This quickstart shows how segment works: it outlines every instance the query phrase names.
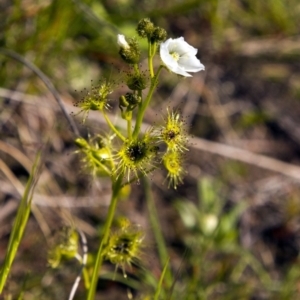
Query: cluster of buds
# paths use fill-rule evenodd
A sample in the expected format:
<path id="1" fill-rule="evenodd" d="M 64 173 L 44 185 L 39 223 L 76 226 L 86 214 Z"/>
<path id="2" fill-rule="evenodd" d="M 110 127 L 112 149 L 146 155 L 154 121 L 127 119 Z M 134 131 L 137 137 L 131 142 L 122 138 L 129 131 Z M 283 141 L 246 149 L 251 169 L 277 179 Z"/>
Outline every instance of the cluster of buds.
<path id="1" fill-rule="evenodd" d="M 143 19 L 139 21 L 139 22 L 136 30 L 139 36 L 143 38 L 147 38 L 149 42 L 153 44 L 155 43 L 159 43 L 165 41 L 167 37 L 167 33 L 165 29 L 158 26 L 156 26 L 152 23 L 150 19 L 146 18 Z"/>

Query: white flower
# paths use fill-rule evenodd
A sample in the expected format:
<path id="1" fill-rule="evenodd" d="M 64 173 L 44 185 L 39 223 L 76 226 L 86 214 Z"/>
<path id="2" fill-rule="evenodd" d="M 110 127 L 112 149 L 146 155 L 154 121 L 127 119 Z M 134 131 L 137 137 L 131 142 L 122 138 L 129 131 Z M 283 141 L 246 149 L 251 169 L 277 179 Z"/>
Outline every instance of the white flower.
<path id="1" fill-rule="evenodd" d="M 129 49 L 130 47 L 126 40 L 124 35 L 118 34 L 118 37 L 117 42 L 120 47 L 124 49 Z"/>
<path id="2" fill-rule="evenodd" d="M 196 55 L 198 50 L 190 45 L 186 42 L 185 42 L 183 37 L 175 39 L 170 38 L 160 45 L 160 56 L 163 62 L 167 68 L 171 71 L 175 73 L 187 77 L 193 76 L 186 72 L 197 72 L 205 69 L 204 65 L 196 58 Z"/>

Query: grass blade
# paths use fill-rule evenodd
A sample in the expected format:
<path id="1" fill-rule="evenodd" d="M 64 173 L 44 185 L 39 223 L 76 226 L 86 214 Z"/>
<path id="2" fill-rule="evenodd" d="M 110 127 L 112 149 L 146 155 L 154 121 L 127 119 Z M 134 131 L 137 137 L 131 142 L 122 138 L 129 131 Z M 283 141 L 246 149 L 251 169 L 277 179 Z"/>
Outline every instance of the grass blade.
<path id="1" fill-rule="evenodd" d="M 168 259 L 165 264 L 164 268 L 161 274 L 159 282 L 157 286 L 156 291 L 154 296 L 154 300 L 159 300 L 159 297 L 161 293 L 163 281 L 167 271 L 169 267 L 169 259 Z"/>
<path id="2" fill-rule="evenodd" d="M 0 272 L 0 295 L 2 292 L 5 284 L 13 262 L 17 253 L 18 248 L 20 243 L 30 214 L 33 195 L 34 190 L 40 174 L 41 168 L 41 151 L 39 151 L 36 156 L 26 187 L 18 209 L 16 218 L 14 222 L 8 245 L 6 254 L 2 268 Z"/>

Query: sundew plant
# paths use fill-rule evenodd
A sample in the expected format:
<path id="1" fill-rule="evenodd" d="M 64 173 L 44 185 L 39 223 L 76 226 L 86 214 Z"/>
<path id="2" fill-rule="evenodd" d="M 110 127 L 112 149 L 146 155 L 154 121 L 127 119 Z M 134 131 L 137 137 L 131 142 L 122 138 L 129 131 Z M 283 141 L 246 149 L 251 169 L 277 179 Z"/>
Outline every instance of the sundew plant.
<path id="1" fill-rule="evenodd" d="M 126 84 L 129 91 L 119 98 L 120 115 L 127 123 L 127 130 L 123 132 L 116 128 L 108 117 L 106 112 L 109 108 L 109 95 L 113 92 L 114 84 L 108 80 L 103 80 L 98 86 L 94 88 L 77 104 L 86 117 L 89 110 L 97 110 L 102 114 L 111 131 L 104 136 L 98 135 L 97 140 L 87 140 L 79 137 L 75 140 L 85 166 L 94 174 L 101 174 L 111 178 L 112 195 L 108 213 L 104 228 L 104 233 L 99 247 L 88 293 L 88 300 L 94 299 L 96 285 L 99 272 L 104 259 L 109 259 L 112 263 L 122 266 L 130 264 L 133 259 L 138 256 L 143 239 L 140 229 L 132 229 L 130 225 L 122 226 L 119 232 L 111 233 L 111 227 L 114 217 L 121 189 L 126 185 L 138 182 L 142 177 L 147 176 L 154 170 L 162 165 L 166 168 L 169 186 L 176 189 L 177 185 L 182 182 L 182 178 L 184 174 L 183 164 L 185 153 L 188 149 L 188 139 L 184 119 L 178 111 L 173 111 L 169 108 L 164 119 L 164 123 L 150 128 L 145 132 L 140 131 L 145 113 L 153 98 L 154 92 L 159 82 L 159 76 L 164 69 L 183 77 L 191 77 L 191 73 L 201 71 L 205 68 L 196 57 L 197 50 L 186 42 L 183 37 L 172 39 L 167 39 L 167 33 L 163 28 L 156 26 L 148 19 L 142 19 L 138 24 L 136 30 L 139 37 L 148 40 L 148 67 L 149 75 L 142 72 L 139 66 L 141 55 L 138 39 L 126 37 L 120 33 L 116 40 L 120 48 L 119 52 L 120 56 L 130 67 L 131 72 L 127 75 Z M 154 59 L 160 55 L 160 64 L 156 70 L 154 67 Z"/>
<path id="2" fill-rule="evenodd" d="M 126 279 L 126 265 L 130 265 L 136 261 L 143 250 L 144 236 L 142 228 L 124 219 L 117 230 L 112 228 L 113 221 L 123 188 L 129 185 L 138 183 L 144 178 L 148 176 L 156 169 L 161 167 L 165 169 L 167 186 L 175 189 L 182 183 L 185 173 L 183 164 L 188 147 L 188 135 L 184 119 L 180 112 L 169 107 L 164 114 L 162 122 L 142 131 L 142 125 L 146 111 L 150 105 L 159 82 L 160 75 L 163 70 L 171 72 L 180 77 L 192 77 L 191 73 L 202 71 L 204 67 L 196 56 L 197 50 L 186 42 L 183 37 L 175 38 L 168 38 L 166 30 L 153 24 L 149 19 L 142 19 L 138 24 L 136 30 L 138 37 L 129 37 L 119 34 L 116 38 L 121 59 L 127 63 L 129 70 L 126 75 L 125 83 L 128 91 L 119 97 L 118 104 L 120 117 L 125 120 L 127 130 L 119 130 L 110 119 L 108 113 L 113 93 L 117 87 L 114 80 L 105 78 L 86 92 L 82 99 L 75 103 L 84 124 L 90 111 L 98 111 L 104 118 L 110 130 L 104 134 L 100 133 L 90 138 L 76 137 L 75 142 L 78 149 L 74 155 L 80 155 L 83 169 L 94 176 L 106 177 L 110 179 L 112 192 L 108 211 L 96 256 L 90 272 L 86 270 L 87 255 L 88 251 L 84 235 L 79 231 L 68 229 L 63 230 L 58 243 L 49 251 L 48 262 L 51 267 L 56 268 L 63 259 L 76 258 L 82 266 L 68 299 L 73 299 L 81 277 L 83 277 L 87 295 L 86 299 L 91 300 L 95 299 L 97 281 L 103 262 L 107 260 L 123 270 Z M 146 39 L 148 44 L 147 61 L 147 72 L 141 70 L 141 59 L 142 55 L 139 43 L 139 39 Z M 162 282 L 168 275 L 168 259 L 165 259 L 160 282 L 152 299 L 158 299 Z M 159 249 L 159 253 L 164 253 L 164 249 Z M 79 250 L 80 239 L 82 251 Z"/>

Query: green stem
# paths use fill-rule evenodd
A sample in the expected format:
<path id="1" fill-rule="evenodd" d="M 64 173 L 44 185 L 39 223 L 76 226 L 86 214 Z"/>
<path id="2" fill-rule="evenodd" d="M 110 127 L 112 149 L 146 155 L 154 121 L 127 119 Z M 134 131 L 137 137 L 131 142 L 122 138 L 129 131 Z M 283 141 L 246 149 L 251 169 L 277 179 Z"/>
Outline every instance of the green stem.
<path id="1" fill-rule="evenodd" d="M 139 69 L 138 64 L 134 64 L 134 69 L 136 73 L 136 74 L 140 74 L 140 70 Z"/>
<path id="2" fill-rule="evenodd" d="M 126 140 L 124 136 L 120 133 L 112 123 L 104 111 L 103 110 L 103 115 L 107 123 L 113 132 L 123 141 L 125 141 Z"/>
<path id="3" fill-rule="evenodd" d="M 157 47 L 157 43 L 151 43 L 150 39 L 149 41 L 148 39 L 148 64 L 151 78 L 155 77 L 154 76 L 153 65 L 153 59 L 156 53 Z"/>
<path id="4" fill-rule="evenodd" d="M 151 58 L 153 59 L 156 53 L 157 47 L 157 43 L 154 43 L 153 45 L 152 43 L 151 56 L 152 54 Z"/>
<path id="5" fill-rule="evenodd" d="M 92 159 L 101 169 L 102 167 L 103 172 L 104 170 L 105 172 L 109 177 L 111 175 L 111 171 L 103 164 L 97 159 L 94 157 L 92 157 Z"/>
<path id="6" fill-rule="evenodd" d="M 109 237 L 110 229 L 112 224 L 116 209 L 117 205 L 119 192 L 121 188 L 122 179 L 124 174 L 120 174 L 118 178 L 112 186 L 112 195 L 110 204 L 107 217 L 105 222 L 104 229 L 104 235 L 100 243 L 97 254 L 96 259 L 89 290 L 88 291 L 87 300 L 94 300 L 95 297 L 96 287 L 97 284 L 99 271 L 102 265 L 103 261 L 103 250 L 108 241 Z"/>
<path id="7" fill-rule="evenodd" d="M 130 140 L 131 139 L 132 131 L 132 118 L 131 118 L 127 120 L 127 129 L 128 139 Z"/>
<path id="8" fill-rule="evenodd" d="M 153 44 L 149 41 L 151 40 L 148 40 L 148 65 L 151 78 L 153 78 L 154 77 L 153 62 L 152 45 Z"/>
<path id="9" fill-rule="evenodd" d="M 156 243 L 157 243 L 158 251 L 159 256 L 161 265 L 162 267 L 167 265 L 168 263 L 169 257 L 167 249 L 160 225 L 158 216 L 151 190 L 150 184 L 148 179 L 144 177 L 144 182 L 145 190 L 147 205 L 150 221 L 153 231 Z M 171 287 L 173 279 L 172 278 L 172 274 L 169 265 L 166 267 L 165 274 L 165 278 L 168 289 L 169 288 Z"/>
<path id="10" fill-rule="evenodd" d="M 86 290 L 90 289 L 90 280 L 88 272 L 85 266 L 83 269 L 83 273 L 84 285 L 86 289 Z"/>
<path id="11" fill-rule="evenodd" d="M 156 74 L 152 80 L 150 89 L 146 98 L 139 106 L 139 110 L 137 115 L 135 127 L 133 133 L 133 138 L 136 138 L 138 135 L 140 131 L 141 126 L 145 112 L 152 98 L 153 94 L 154 91 L 157 86 L 158 82 L 158 78 L 162 69 L 163 69 L 163 66 L 161 65 L 158 70 Z"/>

